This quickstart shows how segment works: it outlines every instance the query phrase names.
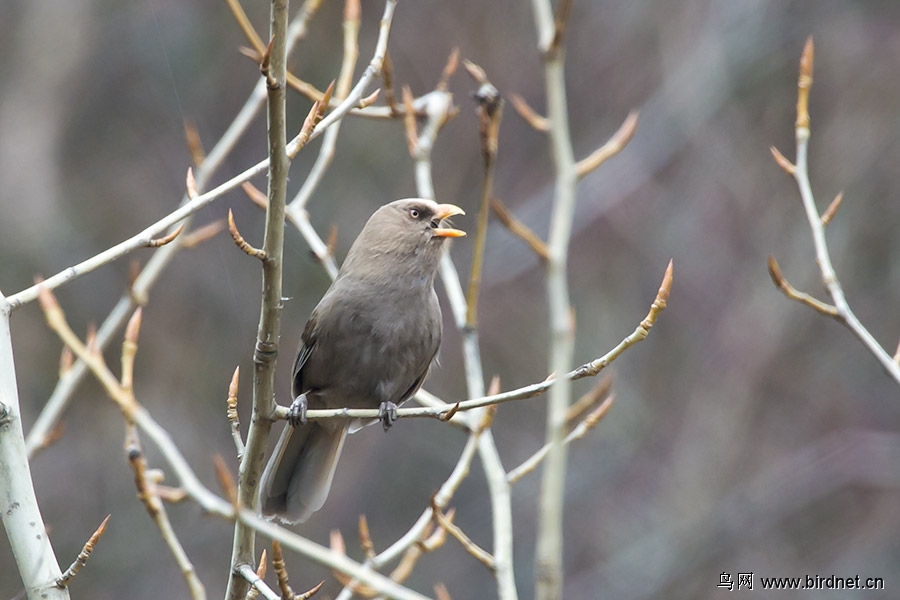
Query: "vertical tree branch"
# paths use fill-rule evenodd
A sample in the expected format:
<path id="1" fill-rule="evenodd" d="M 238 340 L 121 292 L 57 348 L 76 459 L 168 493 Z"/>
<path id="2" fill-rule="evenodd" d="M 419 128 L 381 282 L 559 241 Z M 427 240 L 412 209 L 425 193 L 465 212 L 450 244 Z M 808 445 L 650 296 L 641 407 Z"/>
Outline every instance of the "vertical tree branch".
<path id="1" fill-rule="evenodd" d="M 513 535 L 510 487 L 491 431 L 487 428 L 478 439 L 478 450 L 485 473 L 492 508 L 493 540 L 493 554 L 496 564 L 495 575 L 499 600 L 517 600 L 517 592 L 515 584 L 513 557 Z M 468 395 L 472 397 L 482 397 L 485 391 L 483 371 L 478 341 L 477 329 L 466 327 L 467 305 L 465 295 L 458 273 L 449 255 L 446 251 L 442 258 L 440 273 L 456 324 L 463 336 L 463 349 Z M 434 191 L 431 173 L 432 169 L 430 152 L 439 128 L 438 123 L 442 124 L 451 105 L 449 92 L 436 90 L 428 95 L 429 101 L 426 110 L 428 121 L 419 136 L 419 143 L 414 154 L 417 192 L 422 197 L 434 199 Z M 481 411 L 475 411 L 470 418 L 470 423 L 477 423 L 481 417 Z"/>
<path id="2" fill-rule="evenodd" d="M 69 599 L 68 589 L 58 588 L 55 582 L 62 574 L 46 532 L 37 501 L 29 467 L 19 404 L 14 361 L 9 324 L 10 306 L 0 292 L 0 513 L 28 598 Z"/>
<path id="3" fill-rule="evenodd" d="M 535 12 L 539 33 L 539 42 L 543 48 L 549 130 L 556 177 L 555 194 L 548 246 L 547 287 L 551 334 L 550 371 L 558 373 L 566 373 L 572 363 L 574 340 L 567 277 L 567 256 L 574 210 L 577 178 L 568 122 L 564 67 L 565 55 L 560 35 L 547 35 L 555 26 L 549 19 L 549 2 L 535 2 L 535 7 L 546 6 Z M 571 395 L 571 381 L 559 376 L 551 386 L 547 409 L 546 435 L 548 451 L 543 470 L 536 561 L 536 598 L 543 600 L 562 598 L 563 512 L 567 447 L 564 443 L 566 432 L 566 415 Z"/>
<path id="4" fill-rule="evenodd" d="M 812 191 L 808 173 L 808 144 L 811 132 L 808 108 L 808 99 L 813 79 L 813 44 L 811 36 L 807 41 L 801 59 L 798 87 L 797 117 L 795 131 L 797 148 L 796 163 L 793 174 L 797 183 L 812 234 L 817 262 L 820 270 L 823 282 L 831 297 L 837 310 L 837 318 L 849 328 L 875 357 L 893 380 L 900 385 L 900 367 L 858 319 L 848 304 L 841 285 L 833 266 L 825 238 L 824 225 L 818 211 Z"/>
<path id="5" fill-rule="evenodd" d="M 244 455 L 240 465 L 238 498 L 239 506 L 255 508 L 258 483 L 261 476 L 266 445 L 275 406 L 274 397 L 275 368 L 278 348 L 282 302 L 282 261 L 286 190 L 289 161 L 287 151 L 285 102 L 286 94 L 286 39 L 288 16 L 288 0 L 272 0 L 270 32 L 271 41 L 268 59 L 264 74 L 267 84 L 269 170 L 268 175 L 268 200 L 264 239 L 262 301 L 256 345 L 254 351 L 253 403 L 251 420 Z M 246 596 L 249 584 L 238 572 L 239 566 L 254 563 L 255 532 L 244 524 L 236 522 L 232 554 L 232 570 L 226 595 L 229 600 L 241 600 Z"/>

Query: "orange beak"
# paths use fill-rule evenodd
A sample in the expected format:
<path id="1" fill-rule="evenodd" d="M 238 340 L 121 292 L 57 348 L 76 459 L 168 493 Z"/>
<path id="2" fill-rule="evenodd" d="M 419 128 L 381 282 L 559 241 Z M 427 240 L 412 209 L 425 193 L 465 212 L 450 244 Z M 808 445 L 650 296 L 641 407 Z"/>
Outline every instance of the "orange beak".
<path id="1" fill-rule="evenodd" d="M 463 215 L 465 214 L 464 210 L 457 206 L 452 204 L 439 204 L 437 212 L 435 216 L 442 221 L 445 219 L 455 215 Z M 438 237 L 458 238 L 466 236 L 466 232 L 457 229 L 440 227 L 434 231 L 434 235 Z"/>

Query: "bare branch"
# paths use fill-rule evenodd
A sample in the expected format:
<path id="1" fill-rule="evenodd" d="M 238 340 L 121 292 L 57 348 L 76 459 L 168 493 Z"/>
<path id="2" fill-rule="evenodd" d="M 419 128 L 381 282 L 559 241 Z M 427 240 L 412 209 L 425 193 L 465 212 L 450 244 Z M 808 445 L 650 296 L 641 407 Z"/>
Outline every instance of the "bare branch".
<path id="1" fill-rule="evenodd" d="M 250 256 L 263 261 L 267 258 L 267 254 L 265 250 L 256 248 L 250 245 L 242 236 L 236 226 L 234 219 L 232 210 L 229 208 L 228 217 L 228 228 L 232 238 L 237 246 L 245 253 Z"/>
<path id="2" fill-rule="evenodd" d="M 443 70 L 439 81 L 435 89 L 439 91 L 447 91 L 448 89 L 449 80 L 457 70 L 460 52 L 458 47 L 454 47 Z"/>
<path id="3" fill-rule="evenodd" d="M 151 481 L 144 456 L 141 448 L 136 426 L 130 422 L 126 422 L 126 441 L 125 448 L 128 460 L 135 474 L 135 483 L 138 490 L 138 497 L 144 505 L 160 532 L 161 536 L 168 547 L 186 581 L 192 600 L 205 600 L 206 596 L 205 590 L 171 523 L 157 490 L 158 481 Z"/>
<path id="4" fill-rule="evenodd" d="M 770 276 L 774 284 L 789 298 L 804 304 L 825 315 L 841 321 L 839 314 L 835 306 L 824 303 L 808 294 L 797 291 L 784 277 L 776 260 L 770 255 L 768 261 L 768 268 Z"/>
<path id="5" fill-rule="evenodd" d="M 226 225 L 226 221 L 222 219 L 218 219 L 200 227 L 183 236 L 180 241 L 181 248 L 188 249 L 194 248 L 211 239 L 224 229 Z"/>
<path id="6" fill-rule="evenodd" d="M 145 244 L 146 247 L 155 248 L 166 245 L 171 242 L 181 233 L 184 228 L 184 223 L 170 233 L 161 238 L 150 238 Z"/>
<path id="7" fill-rule="evenodd" d="M 795 165 L 788 160 L 775 146 L 770 146 L 770 151 L 776 163 L 791 176 L 795 176 Z"/>
<path id="8" fill-rule="evenodd" d="M 843 192 L 839 192 L 822 215 L 820 219 L 822 225 L 826 226 L 829 224 L 836 214 L 841 205 L 844 196 Z"/>
<path id="9" fill-rule="evenodd" d="M 385 98 L 390 114 L 389 116 L 394 117 L 399 114 L 393 82 L 393 76 L 392 63 L 390 59 L 390 55 L 386 53 L 383 68 L 382 78 L 384 82 L 385 92 Z"/>
<path id="10" fill-rule="evenodd" d="M 402 89 L 402 95 L 404 110 L 403 120 L 405 128 L 405 136 L 409 153 L 411 157 L 415 158 L 418 146 L 418 135 L 416 127 L 416 116 L 413 107 L 413 96 L 410 87 L 405 84 Z"/>
<path id="11" fill-rule="evenodd" d="M 367 560 L 372 560 L 375 556 L 375 551 L 369 528 L 367 519 L 363 513 L 359 517 L 358 527 L 360 544 L 362 548 Z"/>
<path id="12" fill-rule="evenodd" d="M 585 419 L 578 423 L 566 437 L 564 443 L 569 444 L 576 440 L 583 438 L 587 433 L 593 429 L 606 414 L 613 403 L 614 395 L 610 395 L 595 409 L 585 417 Z M 517 482 L 526 475 L 534 471 L 546 457 L 550 449 L 550 445 L 545 445 L 537 452 L 514 469 L 507 474 L 507 480 L 511 485 Z"/>
<path id="13" fill-rule="evenodd" d="M 549 132 L 549 123 L 546 117 L 539 114 L 525 101 L 523 97 L 518 94 L 511 94 L 510 99 L 516 112 L 530 125 L 537 131 L 545 132 Z"/>
<path id="14" fill-rule="evenodd" d="M 65 588 L 87 562 L 95 547 L 104 533 L 110 518 L 110 514 L 106 517 L 84 545 L 81 551 L 74 562 L 70 566 L 56 581 L 56 585 L 61 588 Z"/>
<path id="15" fill-rule="evenodd" d="M 255 507 L 258 483 L 262 473 L 267 438 L 272 424 L 270 417 L 274 409 L 275 368 L 280 332 L 282 293 L 283 247 L 288 170 L 294 153 L 287 148 L 286 118 L 286 75 L 288 0 L 272 0 L 270 12 L 270 44 L 261 67 L 267 79 L 268 184 L 264 242 L 261 257 L 263 288 L 253 359 L 253 418 L 250 422 L 244 453 L 240 463 L 237 496 L 237 506 Z M 239 521 L 235 525 L 231 559 L 232 575 L 229 579 L 225 597 L 229 600 L 244 600 L 248 590 L 247 580 L 237 575 L 238 567 L 251 563 L 255 554 L 255 531 Z M 313 115 L 304 124 L 295 151 L 302 147 L 308 140 L 317 119 Z M 229 211 L 229 228 L 236 243 L 247 253 L 247 245 L 242 243 Z M 317 103 L 313 107 L 313 114 L 318 116 Z"/>
<path id="16" fill-rule="evenodd" d="M 581 417 L 585 412 L 590 410 L 599 403 L 604 400 L 611 390 L 613 379 L 611 375 L 606 375 L 598 380 L 596 384 L 585 394 L 569 407 L 566 417 L 566 421 L 570 425 Z"/>
<path id="17" fill-rule="evenodd" d="M 244 443 L 240 431 L 240 424 L 237 406 L 237 397 L 239 381 L 240 367 L 236 366 L 228 390 L 228 395 L 226 401 L 227 408 L 226 415 L 229 422 L 232 433 L 232 437 L 235 445 L 238 460 L 242 459 L 244 451 Z"/>
<path id="18" fill-rule="evenodd" d="M 488 552 L 481 548 L 475 543 L 456 525 L 452 521 L 452 514 L 446 515 L 439 509 L 434 509 L 434 518 L 438 525 L 445 530 L 460 543 L 467 552 L 478 560 L 491 571 L 495 571 L 496 565 L 494 558 Z"/>
<path id="19" fill-rule="evenodd" d="M 578 162 L 575 166 L 578 177 L 582 178 L 603 164 L 605 161 L 619 153 L 631 140 L 635 133 L 639 117 L 638 111 L 631 111 L 613 136 L 601 147 L 584 159 Z"/>
<path id="20" fill-rule="evenodd" d="M 567 0 L 559 0 L 556 17 L 551 17 L 550 0 L 534 0 L 533 4 L 538 32 L 538 47 L 542 52 L 550 143 L 555 173 L 554 195 L 548 242 L 547 282 L 550 340 L 550 372 L 563 373 L 570 369 L 574 348 L 574 334 L 569 297 L 567 269 L 568 253 L 575 208 L 575 193 L 578 177 L 568 122 L 568 107 L 565 76 L 565 54 L 562 50 L 563 35 L 571 5 Z M 559 377 L 552 384 L 546 410 L 546 441 L 550 446 L 544 465 L 540 496 L 536 561 L 536 600 L 548 600 L 562 597 L 563 507 L 567 457 L 567 448 L 565 444 L 565 414 L 571 399 L 571 384 L 567 378 Z"/>
<path id="21" fill-rule="evenodd" d="M 213 464 L 217 480 L 226 498 L 237 511 L 240 507 L 238 501 L 237 486 L 227 466 L 223 457 L 216 453 L 213 457 Z"/>
<path id="22" fill-rule="evenodd" d="M 798 87 L 797 118 L 795 126 L 798 129 L 809 129 L 810 125 L 810 121 L 808 107 L 809 94 L 813 81 L 814 49 L 813 39 L 810 35 L 807 39 L 802 52 L 800 64 L 800 71 L 798 79 Z"/>
<path id="23" fill-rule="evenodd" d="M 646 317 L 638 326 L 633 333 L 624 339 L 604 356 L 578 368 L 573 373 L 572 379 L 596 375 L 610 364 L 628 348 L 646 338 L 661 312 L 665 309 L 673 280 L 673 261 L 670 260 L 656 297 Z"/>
<path id="24" fill-rule="evenodd" d="M 194 123 L 186 120 L 184 123 L 185 139 L 193 164 L 199 166 L 204 160 L 206 156 L 200 136 Z"/>
<path id="25" fill-rule="evenodd" d="M 471 329 L 477 327 L 477 305 L 486 240 L 490 202 L 492 196 L 494 172 L 498 147 L 499 128 L 502 117 L 503 101 L 496 87 L 492 85 L 483 69 L 466 59 L 464 64 L 468 73 L 481 85 L 474 96 L 478 104 L 476 111 L 479 121 L 479 132 L 484 170 L 481 189 L 481 195 L 474 242 L 472 263 L 466 299 L 467 310 L 466 315 L 466 327 Z"/>
<path id="26" fill-rule="evenodd" d="M 264 597 L 268 600 L 281 600 L 281 596 L 269 587 L 256 572 L 250 564 L 242 564 L 237 567 L 236 572 L 241 577 Z"/>
<path id="27" fill-rule="evenodd" d="M 546 262 L 549 257 L 549 251 L 546 244 L 542 239 L 523 223 L 514 217 L 499 198 L 493 197 L 491 200 L 491 207 L 502 224 L 512 233 L 526 242 L 542 261 Z"/>
<path id="28" fill-rule="evenodd" d="M 550 46 L 547 50 L 547 53 L 553 53 L 557 52 L 562 48 L 566 27 L 570 18 L 573 0 L 560 0 L 557 4 L 556 12 L 554 16 L 554 35 Z"/>
<path id="29" fill-rule="evenodd" d="M 239 27 L 256 53 L 258 61 L 266 51 L 266 47 L 250 21 L 238 0 L 225 0 L 235 18 Z"/>
<path id="30" fill-rule="evenodd" d="M 808 144 L 810 136 L 808 102 L 813 79 L 814 46 L 811 36 L 806 42 L 801 56 L 798 80 L 797 118 L 795 130 L 797 153 L 793 175 L 797 183 L 813 239 L 816 258 L 824 285 L 832 299 L 833 308 L 793 289 L 780 274 L 774 259 L 770 259 L 770 271 L 776 284 L 791 298 L 803 302 L 821 313 L 836 319 L 845 325 L 864 345 L 896 383 L 900 385 L 900 364 L 885 350 L 851 310 L 833 266 L 825 238 L 824 227 L 836 211 L 840 202 L 837 198 L 820 218 L 812 191 L 808 173 Z"/>

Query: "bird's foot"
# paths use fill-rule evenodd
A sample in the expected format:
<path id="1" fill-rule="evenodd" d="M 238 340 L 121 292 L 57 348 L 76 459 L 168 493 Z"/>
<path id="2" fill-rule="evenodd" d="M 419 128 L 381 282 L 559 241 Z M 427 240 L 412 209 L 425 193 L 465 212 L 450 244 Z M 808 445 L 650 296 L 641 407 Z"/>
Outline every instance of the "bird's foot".
<path id="1" fill-rule="evenodd" d="M 288 423 L 293 427 L 303 424 L 306 424 L 307 420 L 306 414 L 308 407 L 308 401 L 304 393 L 294 399 L 288 410 L 287 419 Z"/>
<path id="2" fill-rule="evenodd" d="M 387 400 L 386 402 L 382 402 L 379 408 L 379 419 L 382 423 L 383 427 L 385 431 L 389 430 L 390 428 L 398 418 L 397 413 L 398 408 L 396 404 Z"/>

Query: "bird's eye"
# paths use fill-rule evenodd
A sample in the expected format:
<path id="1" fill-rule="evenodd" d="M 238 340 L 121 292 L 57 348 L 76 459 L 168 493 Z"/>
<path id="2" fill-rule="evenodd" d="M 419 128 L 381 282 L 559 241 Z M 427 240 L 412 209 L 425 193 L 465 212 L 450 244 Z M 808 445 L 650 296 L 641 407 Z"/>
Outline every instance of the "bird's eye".
<path id="1" fill-rule="evenodd" d="M 416 219 L 420 218 L 420 211 L 417 209 L 413 208 L 409 210 L 409 214 L 411 218 Z"/>

